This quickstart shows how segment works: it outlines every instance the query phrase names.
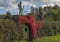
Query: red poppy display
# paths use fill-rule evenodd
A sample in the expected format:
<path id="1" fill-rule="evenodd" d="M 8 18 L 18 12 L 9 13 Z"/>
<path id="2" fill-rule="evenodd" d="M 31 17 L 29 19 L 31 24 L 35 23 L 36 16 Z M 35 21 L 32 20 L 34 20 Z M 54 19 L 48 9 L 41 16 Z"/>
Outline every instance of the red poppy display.
<path id="1" fill-rule="evenodd" d="M 30 25 L 31 26 L 30 30 L 31 28 L 30 33 L 30 40 L 32 40 L 36 39 L 36 35 L 37 29 L 41 29 L 42 27 L 42 22 L 40 21 L 35 21 L 34 16 L 18 16 L 18 23 L 24 23 L 25 25 L 25 23 Z"/>

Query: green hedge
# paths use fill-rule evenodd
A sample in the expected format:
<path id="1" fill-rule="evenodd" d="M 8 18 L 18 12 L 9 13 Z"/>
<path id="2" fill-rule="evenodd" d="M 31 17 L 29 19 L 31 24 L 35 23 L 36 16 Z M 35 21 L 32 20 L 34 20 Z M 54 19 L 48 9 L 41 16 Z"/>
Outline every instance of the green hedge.
<path id="1" fill-rule="evenodd" d="M 24 33 L 23 28 L 24 28 L 23 24 L 19 24 L 14 22 L 14 21 L 7 19 L 0 19 L 0 42 L 13 42 L 14 40 L 18 40 L 16 41 L 23 39 L 23 31 Z"/>
<path id="2" fill-rule="evenodd" d="M 41 30 L 38 30 L 37 34 L 39 35 L 37 35 L 38 37 L 45 36 L 51 36 L 60 34 L 60 21 L 59 23 L 53 22 L 43 22 L 42 21 L 43 25 Z"/>

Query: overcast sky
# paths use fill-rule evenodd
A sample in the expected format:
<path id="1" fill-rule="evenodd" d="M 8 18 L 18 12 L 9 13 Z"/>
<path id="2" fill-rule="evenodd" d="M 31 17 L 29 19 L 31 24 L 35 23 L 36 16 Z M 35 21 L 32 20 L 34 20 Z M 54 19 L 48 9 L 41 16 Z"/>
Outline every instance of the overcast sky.
<path id="1" fill-rule="evenodd" d="M 0 14 L 5 14 L 6 12 L 6 11 L 10 10 L 12 14 L 18 14 L 19 10 L 18 12 L 18 8 L 17 4 L 21 1 L 22 1 L 22 5 L 24 6 L 24 12 L 30 12 L 30 6 L 36 7 L 43 6 L 41 7 L 52 5 L 50 6 L 54 6 L 54 4 L 56 4 L 60 5 L 60 0 L 0 0 Z"/>

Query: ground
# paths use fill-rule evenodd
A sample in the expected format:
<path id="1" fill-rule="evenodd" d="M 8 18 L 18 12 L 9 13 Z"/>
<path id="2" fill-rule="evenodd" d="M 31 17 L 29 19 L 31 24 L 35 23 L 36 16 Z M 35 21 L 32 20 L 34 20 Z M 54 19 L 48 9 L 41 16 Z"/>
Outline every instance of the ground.
<path id="1" fill-rule="evenodd" d="M 44 37 L 38 38 L 34 41 L 31 42 L 60 42 L 60 35 L 57 35 L 55 36 Z M 22 41 L 15 41 L 18 42 L 27 42 L 29 41 L 25 41 L 21 40 Z"/>
<path id="2" fill-rule="evenodd" d="M 33 42 L 60 42 L 60 35 L 56 35 L 56 36 L 44 37 L 41 38 L 36 40 L 36 41 Z"/>

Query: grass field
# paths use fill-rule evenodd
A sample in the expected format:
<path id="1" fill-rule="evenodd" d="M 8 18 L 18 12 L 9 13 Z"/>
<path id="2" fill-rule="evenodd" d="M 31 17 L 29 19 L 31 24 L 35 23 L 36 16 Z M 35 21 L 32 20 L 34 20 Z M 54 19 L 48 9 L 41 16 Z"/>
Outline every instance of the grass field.
<path id="1" fill-rule="evenodd" d="M 55 36 L 43 37 L 39 39 L 39 38 L 33 42 L 60 42 L 60 35 L 57 35 Z"/>
<path id="2" fill-rule="evenodd" d="M 60 35 L 55 35 L 57 36 L 53 36 L 45 37 L 38 38 L 34 41 L 31 42 L 60 42 Z M 22 42 L 30 42 L 28 41 L 19 41 Z M 18 42 L 18 41 L 17 40 L 17 42 Z"/>

